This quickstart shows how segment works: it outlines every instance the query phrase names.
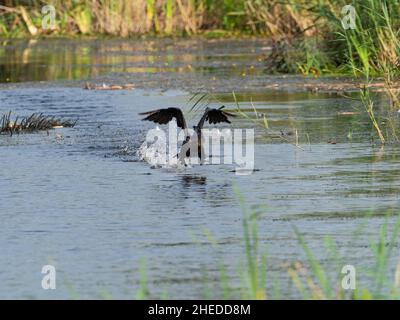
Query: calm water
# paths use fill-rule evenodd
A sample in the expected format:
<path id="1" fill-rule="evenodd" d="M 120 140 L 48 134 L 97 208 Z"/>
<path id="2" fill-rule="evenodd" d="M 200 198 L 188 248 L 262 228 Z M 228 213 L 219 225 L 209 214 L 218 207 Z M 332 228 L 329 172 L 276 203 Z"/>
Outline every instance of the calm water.
<path id="1" fill-rule="evenodd" d="M 249 41 L 240 46 L 217 42 L 183 42 L 162 46 L 156 42 L 108 42 L 61 43 L 57 45 L 35 43 L 24 56 L 26 43 L 6 43 L 0 50 L 1 82 L 22 82 L 18 85 L 3 84 L 0 91 L 0 113 L 12 110 L 20 116 L 36 112 L 79 120 L 76 128 L 19 136 L 0 136 L 0 203 L 1 229 L 0 298 L 102 298 L 106 294 L 125 299 L 134 298 L 138 287 L 140 260 L 146 260 L 151 298 L 159 298 L 165 290 L 170 298 L 203 298 L 205 273 L 211 285 L 217 284 L 219 258 L 225 262 L 231 275 L 236 275 L 237 264 L 244 261 L 242 235 L 242 212 L 233 191 L 234 186 L 239 187 L 249 207 L 261 213 L 259 227 L 261 243 L 268 249 L 270 277 L 281 283 L 283 298 L 296 297 L 296 291 L 286 278 L 289 264 L 305 258 L 293 231 L 294 225 L 304 234 L 311 249 L 332 274 L 336 270 L 321 243 L 327 234 L 336 241 L 345 263 L 360 267 L 371 267 L 373 260 L 369 244 L 371 239 L 377 236 L 386 211 L 397 211 L 400 203 L 400 152 L 398 147 L 380 147 L 371 143 L 371 132 L 366 119 L 353 115 L 342 116 L 337 113 L 361 107 L 356 103 L 336 95 L 260 90 L 262 76 L 266 82 L 282 81 L 281 77 L 267 77 L 258 58 L 266 49 L 261 41 Z M 135 153 L 153 124 L 140 121 L 139 112 L 167 106 L 179 106 L 188 110 L 192 93 L 198 91 L 196 85 L 207 87 L 208 80 L 217 82 L 211 105 L 219 106 L 219 101 L 229 107 L 235 107 L 229 90 L 229 78 L 245 82 L 247 87 L 237 94 L 242 107 L 251 110 L 251 101 L 268 117 L 271 130 L 256 129 L 255 173 L 245 176 L 236 176 L 231 165 L 209 165 L 183 169 L 152 169 L 148 163 L 139 161 Z M 131 91 L 86 91 L 80 85 L 88 78 L 97 83 L 111 79 L 116 83 L 136 83 L 138 88 Z M 46 291 L 41 288 L 41 267 L 51 263 L 57 267 L 57 290 Z M 295 141 L 292 132 L 298 131 L 300 149 L 276 137 L 282 129 L 290 143 Z M 236 118 L 231 127 L 252 128 L 254 123 Z M 366 212 L 373 212 L 361 234 L 355 236 L 355 231 L 363 223 Z M 261 66 L 252 74 L 244 76 L 236 70 L 249 68 L 255 64 Z M 214 248 L 204 235 L 207 228 L 220 244 Z M 192 65 L 192 70 L 179 70 L 181 62 Z M 166 69 L 165 58 L 170 61 L 171 69 Z"/>

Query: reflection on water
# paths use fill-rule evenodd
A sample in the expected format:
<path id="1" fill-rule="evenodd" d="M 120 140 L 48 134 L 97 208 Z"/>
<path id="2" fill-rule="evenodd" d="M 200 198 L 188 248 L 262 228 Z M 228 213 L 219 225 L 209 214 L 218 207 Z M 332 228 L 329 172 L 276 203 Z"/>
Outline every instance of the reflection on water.
<path id="1" fill-rule="evenodd" d="M 191 187 L 193 185 L 205 185 L 207 180 L 208 179 L 204 176 L 200 176 L 184 175 L 182 178 L 183 186 L 187 187 Z"/>
<path id="2" fill-rule="evenodd" d="M 66 281 L 84 298 L 98 297 L 105 287 L 116 298 L 131 298 L 137 286 L 137 268 L 142 257 L 148 259 L 149 279 L 154 279 L 152 297 L 158 297 L 165 288 L 173 298 L 201 297 L 204 271 L 218 278 L 217 259 L 224 259 L 233 275 L 242 254 L 241 210 L 233 191 L 234 184 L 239 186 L 249 206 L 261 213 L 260 228 L 260 242 L 269 247 L 269 258 L 272 263 L 270 274 L 282 282 L 285 294 L 295 297 L 295 289 L 286 286 L 287 264 L 300 258 L 301 252 L 292 229 L 293 223 L 306 234 L 309 245 L 317 257 L 325 257 L 320 243 L 323 236 L 331 235 L 341 248 L 351 248 L 345 255 L 347 263 L 369 265 L 369 250 L 366 244 L 382 222 L 382 213 L 389 209 L 396 210 L 399 205 L 400 177 L 398 148 L 388 146 L 383 149 L 370 144 L 368 135 L 363 134 L 364 126 L 347 117 L 338 117 L 336 112 L 353 107 L 347 99 L 331 96 L 313 98 L 294 94 L 279 101 L 275 94 L 254 95 L 254 103 L 268 115 L 271 128 L 278 131 L 289 128 L 298 129 L 302 150 L 282 141 L 264 138 L 270 134 L 257 128 L 255 164 L 257 170 L 250 176 L 235 176 L 230 165 L 209 165 L 180 169 L 151 169 L 147 163 L 137 161 L 136 151 L 144 140 L 147 129 L 153 128 L 153 124 L 141 121 L 138 112 L 169 105 L 185 105 L 189 97 L 169 93 L 161 94 L 139 90 L 110 92 L 98 92 L 73 89 L 21 89 L 0 91 L 1 112 L 11 109 L 22 115 L 37 111 L 68 118 L 79 116 L 79 124 L 73 129 L 65 129 L 39 134 L 0 137 L 0 184 L 2 224 L 0 238 L 3 260 L 9 262 L 0 266 L 0 296 L 11 298 L 69 298 L 70 290 L 62 284 Z M 60 284 L 56 292 L 51 293 L 38 289 L 41 265 L 55 263 L 59 270 Z M 353 241 L 352 234 L 368 210 L 375 212 L 370 226 L 357 241 Z M 203 236 L 205 229 L 221 243 L 217 252 Z M 219 94 L 218 98 L 230 109 L 235 105 L 229 95 Z M 233 127 L 247 127 L 251 125 L 247 120 L 234 119 Z M 357 138 L 350 141 L 346 136 L 350 127 Z M 248 106 L 245 96 L 239 95 L 243 107 Z M 326 142 L 331 136 L 339 141 L 333 145 Z"/>
<path id="3" fill-rule="evenodd" d="M 345 263 L 360 267 L 371 267 L 373 259 L 368 244 L 378 233 L 388 209 L 396 214 L 400 203 L 400 153 L 397 146 L 378 147 L 371 142 L 371 126 L 363 116 L 342 113 L 359 109 L 357 102 L 336 95 L 269 91 L 236 93 L 241 107 L 253 118 L 251 102 L 268 118 L 269 129 L 256 128 L 255 172 L 247 176 L 235 176 L 234 165 L 215 165 L 154 169 L 146 162 L 138 161 L 137 152 L 153 123 L 142 122 L 138 113 L 167 106 L 181 106 L 188 112 L 190 94 L 172 90 L 92 91 L 66 87 L 46 88 L 0 89 L 0 113 L 10 110 L 22 116 L 35 112 L 79 120 L 77 127 L 27 135 L 0 136 L 0 243 L 2 262 L 0 266 L 0 298 L 71 298 L 71 288 L 83 298 L 99 298 L 105 290 L 115 298 L 132 298 L 138 286 L 140 259 L 146 258 L 151 298 L 159 298 L 165 290 L 171 298 L 200 298 L 204 288 L 204 274 L 208 274 L 212 285 L 218 286 L 219 260 L 226 263 L 229 274 L 236 275 L 237 265 L 243 255 L 241 209 L 232 189 L 238 185 L 248 205 L 261 214 L 259 226 L 260 246 L 268 246 L 269 277 L 280 283 L 284 297 L 296 297 L 296 291 L 289 283 L 286 270 L 289 264 L 304 257 L 293 232 L 293 225 L 303 232 L 310 248 L 317 258 L 322 260 L 328 272 L 336 273 L 321 243 L 327 234 L 336 242 Z M 252 65 L 259 52 L 250 52 L 243 46 L 228 49 L 211 43 L 202 48 L 197 42 L 121 42 L 114 40 L 106 45 L 99 41 L 83 42 L 78 45 L 74 42 L 46 43 L 8 42 L 0 48 L 1 80 L 73 79 L 124 68 L 140 68 L 153 61 L 155 68 L 176 68 L 184 64 L 194 65 L 191 73 L 206 72 L 200 68 L 209 61 L 204 52 L 211 47 L 215 59 L 209 62 L 224 75 L 231 61 Z M 57 290 L 51 292 L 40 289 L 41 269 L 44 264 L 54 264 L 58 272 Z M 215 94 L 210 106 L 236 107 L 231 93 Z M 236 118 L 231 125 L 235 128 L 254 128 L 254 121 Z M 367 213 L 372 213 L 366 228 L 355 238 L 354 233 Z M 218 247 L 209 244 L 209 237 L 217 239 Z M 296 131 L 300 148 L 294 146 Z M 377 109 L 383 103 L 378 96 Z M 241 282 L 235 277 L 233 287 Z M 191 113 L 192 120 L 200 115 Z"/>
<path id="4" fill-rule="evenodd" d="M 90 40 L 86 41 L 60 40 L 4 40 L 0 50 L 0 82 L 9 82 L 67 80 L 95 78 L 100 75 L 112 72 L 125 73 L 186 72 L 202 72 L 207 73 L 216 71 L 240 75 L 244 72 L 253 74 L 262 72 L 262 51 L 259 47 L 257 53 L 255 48 L 249 52 L 243 51 L 240 46 L 235 50 L 235 42 L 228 43 L 236 53 L 224 54 L 214 48 L 212 42 L 170 40 L 166 39 L 157 41 L 147 40 L 116 40 L 98 41 Z M 241 64 L 250 64 L 250 65 L 241 67 Z"/>

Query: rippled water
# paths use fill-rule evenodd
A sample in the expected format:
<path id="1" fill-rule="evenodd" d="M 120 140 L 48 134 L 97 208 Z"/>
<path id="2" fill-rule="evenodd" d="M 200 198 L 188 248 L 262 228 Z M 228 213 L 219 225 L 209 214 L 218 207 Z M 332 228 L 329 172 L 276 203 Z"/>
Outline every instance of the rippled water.
<path id="1" fill-rule="evenodd" d="M 235 275 L 238 263 L 244 260 L 242 234 L 242 212 L 233 189 L 239 186 L 248 206 L 260 213 L 259 234 L 262 245 L 268 248 L 270 279 L 281 281 L 283 297 L 296 297 L 296 290 L 287 281 L 287 265 L 305 257 L 293 231 L 294 225 L 303 233 L 314 254 L 324 262 L 329 272 L 336 272 L 321 243 L 326 235 L 330 235 L 337 243 L 346 264 L 367 267 L 373 262 L 369 237 L 376 237 L 386 210 L 398 210 L 400 185 L 400 153 L 397 146 L 381 148 L 370 141 L 371 130 L 366 120 L 355 115 L 339 115 L 360 106 L 355 102 L 333 94 L 241 90 L 238 95 L 242 107 L 252 116 L 251 102 L 268 117 L 270 130 L 256 129 L 255 170 L 252 175 L 236 176 L 233 165 L 208 165 L 182 169 L 151 169 L 149 164 L 138 160 L 136 152 L 153 124 L 141 121 L 137 113 L 167 106 L 179 106 L 188 111 L 194 86 L 191 90 L 167 90 L 160 84 L 128 91 L 88 91 L 81 88 L 81 82 L 72 79 L 84 80 L 90 74 L 67 75 L 39 78 L 21 75 L 30 69 L 19 60 L 5 63 L 0 53 L 0 64 L 7 67 L 12 81 L 59 80 L 41 85 L 5 86 L 0 90 L 0 113 L 11 110 L 20 116 L 38 112 L 65 118 L 79 119 L 77 127 L 27 135 L 0 136 L 0 200 L 1 232 L 0 297 L 5 298 L 100 298 L 107 292 L 115 298 L 134 298 L 138 285 L 140 260 L 146 260 L 151 297 L 159 298 L 165 290 L 170 298 L 200 298 L 203 294 L 205 273 L 214 285 L 219 274 L 219 258 L 226 263 L 231 274 Z M 41 267 L 51 263 L 57 267 L 57 291 L 41 290 Z M 112 76 L 108 73 L 119 66 L 113 60 L 104 62 L 105 79 L 112 78 L 116 83 L 134 79 L 137 71 L 126 69 Z M 221 44 L 203 44 L 210 56 L 224 55 L 221 60 L 236 59 L 237 49 Z M 234 108 L 233 96 L 217 86 L 211 105 L 223 103 L 229 108 Z M 40 46 L 32 51 L 33 61 L 50 61 L 44 52 L 58 59 L 50 47 Z M 254 127 L 254 122 L 235 118 L 231 127 L 245 128 Z M 354 233 L 363 221 L 367 211 L 372 213 L 367 225 L 357 237 Z M 203 234 L 208 229 L 220 244 L 214 248 Z M 225 77 L 227 70 L 216 65 L 210 76 Z M 86 47 L 75 42 L 71 49 L 62 53 L 73 55 L 78 49 L 84 52 Z M 202 52 L 191 60 L 214 62 Z M 170 70 L 163 76 L 172 82 L 178 71 Z M 68 69 L 71 65 L 63 60 L 53 68 Z M 251 65 L 252 55 L 241 58 L 244 65 Z M 127 45 L 127 62 L 136 60 L 128 52 L 133 43 Z M 96 62 L 88 58 L 87 65 L 92 71 Z M 296 129 L 301 148 L 294 147 Z M 262 43 L 255 42 L 255 52 L 262 51 Z M 189 71 L 191 79 L 203 71 Z M 169 48 L 172 56 L 181 49 Z M 289 143 L 279 138 L 281 130 Z M 107 42 L 98 45 L 107 50 Z M 21 74 L 12 70 L 24 70 Z"/>

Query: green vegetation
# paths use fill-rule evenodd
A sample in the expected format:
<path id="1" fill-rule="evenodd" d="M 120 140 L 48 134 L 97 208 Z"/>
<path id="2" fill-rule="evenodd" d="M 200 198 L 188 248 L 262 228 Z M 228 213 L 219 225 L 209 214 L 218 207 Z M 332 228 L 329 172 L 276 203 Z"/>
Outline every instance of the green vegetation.
<path id="1" fill-rule="evenodd" d="M 193 34 L 208 30 L 220 29 L 228 32 L 246 29 L 251 30 L 246 26 L 245 11 L 245 1 L 237 0 L 142 0 L 72 0 L 62 1 L 58 0 L 48 1 L 34 0 L 30 1 L 16 0 L 7 0 L 0 7 L 0 34 L 11 37 L 29 35 L 37 35 L 41 33 L 49 33 L 65 35 L 81 34 L 86 35 L 95 35 L 99 34 L 125 37 L 133 35 L 150 33 L 157 34 Z M 42 16 L 41 7 L 51 4 L 56 8 L 57 22 L 55 30 L 40 30 Z"/>
<path id="2" fill-rule="evenodd" d="M 123 37 L 146 34 L 174 35 L 211 34 L 217 35 L 230 34 L 250 34 L 266 36 L 273 41 L 273 49 L 267 61 L 278 72 L 298 72 L 306 74 L 334 73 L 338 72 L 364 76 L 368 79 L 372 76 L 387 75 L 388 83 L 398 76 L 400 47 L 399 33 L 400 27 L 400 0 L 337 1 L 327 0 L 259 0 L 255 1 L 243 0 L 145 0 L 125 0 L 121 1 L 111 0 L 41 1 L 37 0 L 31 1 L 7 0 L 0 8 L 0 36 L 13 37 L 50 35 L 105 35 Z M 42 20 L 47 20 L 48 12 L 42 14 L 42 7 L 48 4 L 54 5 L 56 12 L 54 29 L 41 30 Z M 355 8 L 355 29 L 345 29 L 342 22 L 346 20 L 350 12 L 341 11 L 349 3 Z"/>
<path id="3" fill-rule="evenodd" d="M 264 36 L 270 41 L 272 48 L 265 61 L 270 71 L 280 73 L 295 73 L 317 77 L 323 74 L 341 74 L 357 78 L 363 84 L 359 91 L 359 100 L 364 109 L 362 116 L 368 117 L 371 126 L 381 144 L 400 143 L 400 128 L 399 117 L 400 101 L 397 83 L 400 74 L 400 0 L 178 0 L 56 0 L 42 1 L 4 0 L 0 6 L 0 37 L 10 38 L 52 36 L 104 36 L 127 37 L 142 35 L 181 36 L 201 34 L 210 36 L 245 35 Z M 393 250 L 398 243 L 400 228 L 400 218 L 395 218 L 388 214 L 385 223 L 381 226 L 378 239 L 371 242 L 370 247 L 375 261 L 370 270 L 360 270 L 359 277 L 369 277 L 367 288 L 358 282 L 357 289 L 347 291 L 342 288 L 342 268 L 344 264 L 333 240 L 326 236 L 324 244 L 330 261 L 335 261 L 334 277 L 313 254 L 301 230 L 293 229 L 305 256 L 304 261 L 293 261 L 287 272 L 300 297 L 307 299 L 400 299 L 400 263 L 392 273 L 390 266 Z M 258 223 L 259 213 L 248 208 L 242 195 L 236 191 L 243 214 L 243 261 L 236 277 L 230 275 L 223 261 L 217 261 L 219 268 L 219 290 L 215 290 L 204 276 L 204 296 L 208 298 L 231 298 L 258 299 L 281 298 L 281 289 L 268 276 L 267 255 L 261 245 L 258 233 Z M 9 134 L 53 128 L 59 126 L 70 126 L 74 124 L 36 114 L 29 117 L 11 120 L 9 112 L 0 118 L 0 133 Z M 145 260 L 140 266 L 140 283 L 136 298 L 141 299 L 151 297 L 151 286 L 148 281 Z M 56 9 L 56 23 L 54 29 L 42 30 L 42 6 L 53 4 Z M 253 107 L 255 118 L 249 117 L 240 107 L 234 94 L 238 113 L 269 131 L 268 115 L 260 113 Z M 369 89 L 369 84 L 378 78 L 383 82 L 382 90 L 387 102 L 377 108 L 376 100 L 377 95 Z M 349 13 L 341 10 L 350 3 L 355 9 L 355 28 L 344 29 L 341 19 Z M 219 243 L 204 229 L 205 236 L 215 248 Z M 74 61 L 86 59 L 84 54 L 75 53 L 68 59 Z M 202 96 L 194 98 L 194 108 L 203 100 Z M 240 278 L 240 287 L 231 283 L 233 278 Z M 294 132 L 295 144 L 299 148 L 297 131 Z M 55 68 L 47 72 L 66 72 Z M 356 232 L 361 233 L 365 224 Z M 282 134 L 281 139 L 290 142 Z"/>
<path id="4" fill-rule="evenodd" d="M 124 37 L 147 34 L 160 35 L 191 35 L 195 34 L 226 35 L 249 34 L 266 36 L 270 41 L 273 48 L 265 59 L 265 64 L 271 72 L 286 73 L 299 73 L 304 75 L 339 74 L 348 75 L 359 79 L 364 85 L 360 89 L 360 101 L 381 144 L 400 143 L 398 111 L 400 107 L 398 84 L 400 69 L 400 0 L 367 0 L 363 1 L 331 0 L 193 0 L 95 0 L 65 1 L 53 0 L 48 3 L 40 0 L 29 1 L 7 0 L 0 8 L 0 36 L 11 37 L 50 35 L 84 35 L 93 36 L 104 35 Z M 43 14 L 40 9 L 46 4 L 53 4 L 56 9 L 56 24 L 54 30 L 42 30 L 41 25 Z M 388 100 L 386 107 L 376 109 L 374 94 L 369 89 L 370 83 L 378 78 L 384 84 L 382 89 Z M 343 9 L 350 4 L 354 10 L 354 19 L 349 19 L 351 11 Z M 350 28 L 344 28 L 344 23 L 350 24 Z"/>
<path id="5" fill-rule="evenodd" d="M 75 127 L 76 121 L 72 122 L 67 120 L 66 121 L 50 116 L 46 116 L 42 114 L 35 113 L 29 116 L 25 117 L 17 117 L 13 120 L 11 120 L 11 111 L 0 117 L 0 134 L 9 134 L 12 136 L 13 134 L 28 133 L 44 130 L 44 131 L 59 127 Z"/>
<path id="6" fill-rule="evenodd" d="M 210 32 L 215 34 L 234 33 L 263 35 L 273 40 L 275 44 L 272 56 L 275 60 L 277 71 L 288 72 L 317 73 L 338 71 L 368 76 L 381 75 L 389 70 L 392 77 L 398 73 L 400 45 L 399 35 L 400 21 L 400 2 L 396 0 L 337 1 L 327 0 L 259 0 L 255 1 L 243 0 L 142 0 L 102 0 L 34 1 L 7 0 L 0 8 L 0 35 L 11 37 L 46 34 L 63 35 L 107 35 L 123 37 L 144 34 L 192 34 Z M 42 7 L 49 4 L 54 5 L 56 12 L 56 22 L 54 30 L 41 30 L 42 19 L 49 13 L 42 13 Z M 344 30 L 342 22 L 349 12 L 342 12 L 343 7 L 349 4 L 355 8 L 355 29 Z"/>
<path id="7" fill-rule="evenodd" d="M 335 67 L 364 80 L 364 86 L 360 91 L 360 99 L 382 144 L 390 142 L 400 142 L 398 134 L 399 128 L 397 113 L 400 107 L 398 91 L 394 89 L 396 79 L 399 75 L 400 68 L 400 43 L 399 39 L 400 25 L 400 1 L 395 1 L 367 0 L 362 2 L 352 1 L 355 9 L 355 28 L 344 30 L 335 13 L 329 6 L 323 6 L 319 9 L 323 18 L 328 22 L 330 32 L 333 37 L 331 41 L 327 42 L 329 46 L 336 46 L 331 48 L 330 52 L 334 53 L 328 61 L 336 61 Z M 376 110 L 373 97 L 368 87 L 373 77 L 382 76 L 385 84 L 383 88 L 389 102 L 383 110 Z"/>
<path id="8" fill-rule="evenodd" d="M 378 240 L 371 239 L 370 248 L 374 258 L 369 269 L 356 266 L 356 289 L 344 289 L 342 283 L 344 278 L 348 271 L 342 272 L 346 262 L 338 251 L 334 241 L 329 236 L 325 237 L 324 244 L 327 254 L 327 259 L 330 263 L 329 271 L 314 256 L 303 234 L 294 227 L 294 231 L 297 236 L 298 242 L 304 254 L 304 259 L 300 261 L 292 261 L 288 271 L 288 275 L 297 291 L 297 297 L 304 299 L 333 300 L 353 299 L 358 300 L 383 299 L 400 299 L 400 261 L 394 271 L 390 270 L 389 262 L 393 259 L 393 252 L 398 244 L 400 232 L 400 218 L 396 217 L 396 213 L 388 213 L 379 231 Z M 237 276 L 229 275 L 222 260 L 218 262 L 220 276 L 215 285 L 211 284 L 205 276 L 203 298 L 212 299 L 229 299 L 236 298 L 257 300 L 282 298 L 280 285 L 269 275 L 266 250 L 262 248 L 258 234 L 258 220 L 260 213 L 247 207 L 243 196 L 237 189 L 235 192 L 241 207 L 243 214 L 242 218 L 243 234 L 242 244 L 244 248 L 242 259 L 244 263 L 239 269 Z M 142 299 L 151 298 L 151 287 L 148 282 L 145 271 L 145 266 L 142 262 L 140 270 L 140 282 L 137 297 Z M 353 235 L 354 240 L 363 232 L 371 215 L 369 212 Z M 218 241 L 212 236 L 208 230 L 204 230 L 204 235 L 215 250 L 218 246 Z M 241 279 L 239 288 L 231 283 L 233 278 Z"/>

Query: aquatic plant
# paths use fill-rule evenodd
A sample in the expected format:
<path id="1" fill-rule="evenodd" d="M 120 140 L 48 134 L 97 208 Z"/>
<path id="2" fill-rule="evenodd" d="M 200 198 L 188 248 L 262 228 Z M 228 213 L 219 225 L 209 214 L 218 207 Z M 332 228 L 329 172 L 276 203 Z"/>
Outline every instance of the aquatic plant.
<path id="1" fill-rule="evenodd" d="M 383 223 L 380 227 L 377 240 L 371 239 L 369 246 L 373 255 L 371 268 L 358 268 L 356 287 L 346 291 L 343 285 L 343 272 L 344 260 L 331 237 L 326 235 L 323 243 L 329 259 L 331 268 L 330 273 L 314 255 L 307 243 L 306 237 L 294 226 L 294 230 L 300 247 L 304 253 L 305 259 L 292 262 L 287 270 L 289 278 L 294 286 L 298 291 L 298 297 L 303 299 L 326 300 L 343 300 L 400 299 L 400 259 L 394 272 L 389 263 L 393 259 L 394 250 L 398 244 L 400 233 L 400 218 L 393 213 L 388 212 Z M 260 213 L 248 207 L 244 197 L 238 188 L 233 189 L 242 211 L 243 251 L 242 259 L 245 263 L 238 270 L 236 276 L 228 273 L 224 263 L 220 258 L 216 263 L 219 267 L 219 276 L 211 283 L 208 275 L 204 273 L 203 282 L 204 291 L 202 296 L 206 299 L 229 299 L 236 298 L 256 300 L 261 299 L 281 299 L 281 288 L 268 274 L 267 256 L 265 248 L 262 248 L 259 237 L 258 224 Z M 145 265 L 142 259 L 140 270 L 140 280 L 137 298 L 142 299 L 147 299 L 151 297 L 151 290 L 146 273 Z M 354 240 L 361 234 L 367 225 L 372 213 L 368 212 L 362 222 L 354 233 L 352 239 Z M 205 228 L 202 233 L 215 250 L 218 246 L 218 240 Z M 232 280 L 237 278 L 241 279 L 239 287 L 232 284 Z M 369 279 L 368 285 L 361 284 L 360 277 Z"/>
<path id="2" fill-rule="evenodd" d="M 13 120 L 11 120 L 11 111 L 2 116 L 0 119 L 0 134 L 10 134 L 10 135 L 23 133 L 27 133 L 44 130 L 49 130 L 54 128 L 69 127 L 74 127 L 77 121 L 62 120 L 57 118 L 53 116 L 46 116 L 41 113 L 35 113 L 29 116 L 23 117 L 17 117 Z"/>
<path id="3" fill-rule="evenodd" d="M 400 29 L 400 1 L 390 1 L 368 0 L 362 3 L 358 2 L 353 3 L 356 15 L 354 28 L 344 29 L 338 16 L 332 9 L 322 8 L 323 14 L 332 25 L 332 29 L 337 37 L 335 43 L 342 51 L 336 50 L 338 55 L 342 57 L 343 62 L 340 67 L 349 70 L 356 77 L 362 77 L 365 86 L 360 90 L 360 99 L 377 134 L 381 143 L 400 142 L 399 135 L 400 128 L 397 113 L 399 106 L 399 91 L 395 89 L 394 85 L 400 74 L 400 43 L 398 36 Z M 375 112 L 374 103 L 368 86 L 374 76 L 384 76 L 384 91 L 389 101 L 379 113 Z"/>
<path id="4" fill-rule="evenodd" d="M 340 1 L 334 6 L 328 2 L 323 3 L 316 9 L 316 13 L 327 23 L 327 27 L 329 31 L 329 45 L 331 50 L 331 59 L 336 61 L 337 64 L 346 68 L 356 76 L 361 75 L 368 78 L 374 75 L 385 75 L 388 68 L 397 69 L 398 74 L 400 51 L 398 36 L 400 25 L 400 2 L 397 0 L 368 0 L 364 1 L 352 1 L 350 4 L 345 1 Z M 353 6 L 355 15 L 354 26 L 347 28 L 343 28 L 341 8 L 349 4 Z"/>
<path id="5" fill-rule="evenodd" d="M 114 85 L 108 85 L 104 83 L 100 85 L 95 84 L 87 82 L 86 82 L 82 89 L 89 90 L 133 90 L 135 86 L 134 84 L 124 84 L 118 85 L 112 84 Z"/>

